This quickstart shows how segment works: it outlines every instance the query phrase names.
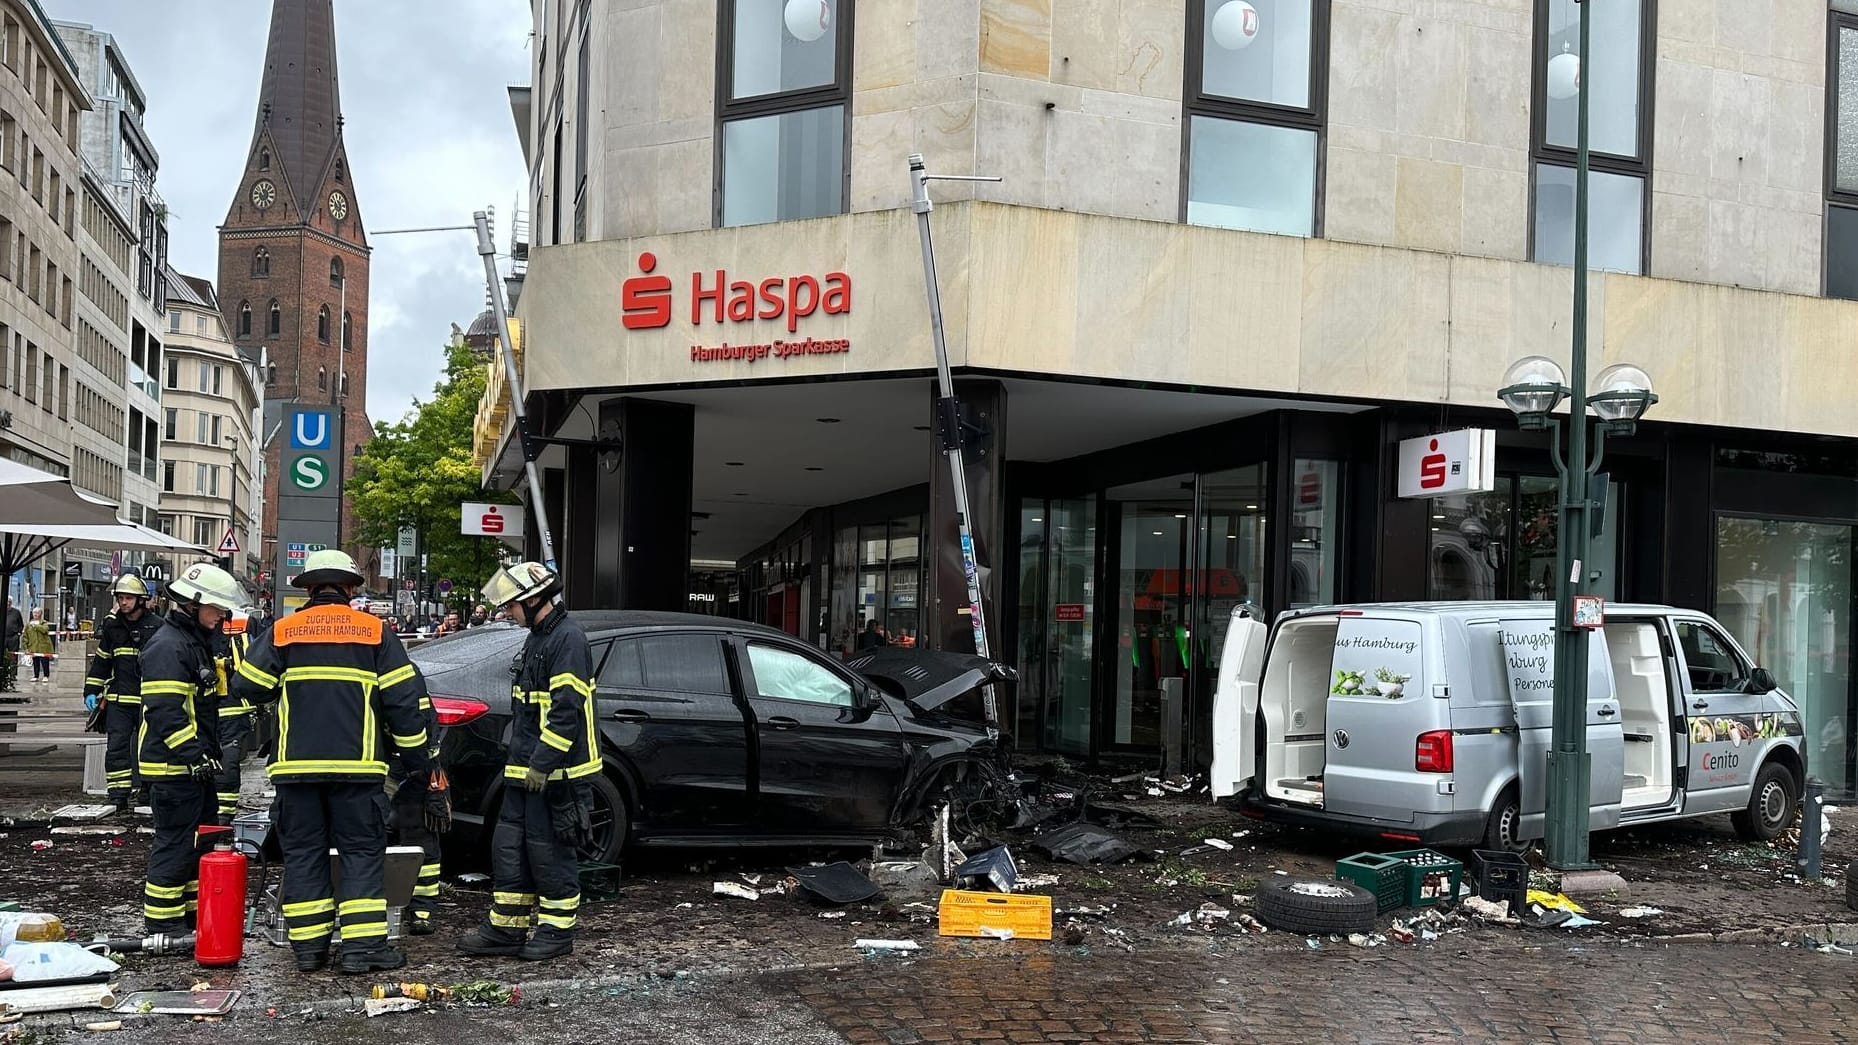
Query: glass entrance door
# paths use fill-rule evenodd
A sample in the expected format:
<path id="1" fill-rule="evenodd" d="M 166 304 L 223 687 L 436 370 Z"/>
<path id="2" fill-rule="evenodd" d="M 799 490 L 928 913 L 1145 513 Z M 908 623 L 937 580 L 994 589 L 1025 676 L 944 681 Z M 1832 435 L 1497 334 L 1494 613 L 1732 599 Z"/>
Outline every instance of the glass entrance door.
<path id="1" fill-rule="evenodd" d="M 1120 520 L 1116 575 L 1116 646 L 1112 653 L 1113 696 L 1104 718 L 1104 747 L 1159 748 L 1162 741 L 1162 686 L 1185 684 L 1192 663 L 1190 611 L 1193 582 L 1188 570 L 1191 552 L 1194 479 L 1189 474 L 1108 490 L 1107 497 L 1115 502 Z"/>

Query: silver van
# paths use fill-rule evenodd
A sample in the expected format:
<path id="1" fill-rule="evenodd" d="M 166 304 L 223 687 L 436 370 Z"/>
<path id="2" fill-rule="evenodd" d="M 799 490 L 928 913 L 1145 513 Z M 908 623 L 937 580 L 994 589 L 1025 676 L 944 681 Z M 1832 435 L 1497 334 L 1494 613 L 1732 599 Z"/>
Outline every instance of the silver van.
<path id="1" fill-rule="evenodd" d="M 1396 841 L 1516 849 L 1544 835 L 1545 758 L 1550 745 L 1554 650 L 1553 603 L 1543 602 L 1363 604 L 1291 611 L 1270 627 L 1236 610 L 1221 645 L 1213 725 L 1213 797 L 1237 796 L 1243 811 L 1272 820 L 1370 834 Z M 1660 606 L 1612 605 L 1590 642 L 1586 743 L 1592 759 L 1590 826 L 1594 830 L 1727 812 L 1744 838 L 1770 840 L 1788 828 L 1807 775 L 1798 707 L 1713 619 L 1700 613 Z"/>

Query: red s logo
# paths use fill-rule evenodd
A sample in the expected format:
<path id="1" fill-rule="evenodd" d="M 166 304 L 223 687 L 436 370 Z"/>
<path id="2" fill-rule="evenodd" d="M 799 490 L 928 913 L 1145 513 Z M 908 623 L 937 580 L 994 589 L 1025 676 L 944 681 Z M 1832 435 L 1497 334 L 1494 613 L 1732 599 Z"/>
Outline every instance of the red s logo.
<path id="1" fill-rule="evenodd" d="M 1422 457 L 1420 461 L 1420 488 L 1429 490 L 1442 488 L 1447 482 L 1447 456 L 1437 452 L 1439 445 L 1438 440 L 1434 439 L 1429 442 L 1429 449 L 1434 452 Z"/>
<path id="2" fill-rule="evenodd" d="M 623 326 L 628 329 L 642 329 L 661 328 L 669 324 L 672 313 L 672 282 L 668 276 L 650 276 L 656 267 L 657 259 L 651 252 L 642 252 L 637 260 L 640 270 L 648 275 L 631 278 L 622 283 Z"/>
<path id="3" fill-rule="evenodd" d="M 481 527 L 486 534 L 501 534 L 504 530 L 504 521 L 493 506 L 481 518 Z"/>

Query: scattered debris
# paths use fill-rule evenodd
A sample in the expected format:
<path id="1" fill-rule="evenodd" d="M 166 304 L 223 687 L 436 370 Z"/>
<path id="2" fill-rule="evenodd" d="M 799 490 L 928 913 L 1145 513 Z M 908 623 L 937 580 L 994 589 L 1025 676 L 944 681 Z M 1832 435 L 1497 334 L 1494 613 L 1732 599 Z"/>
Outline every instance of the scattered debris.
<path id="1" fill-rule="evenodd" d="M 393 998 L 370 998 L 363 1002 L 365 1016 L 372 1018 L 391 1013 L 417 1011 L 423 1007 L 423 1003 L 415 998 L 405 997 Z"/>
<path id="2" fill-rule="evenodd" d="M 41 839 L 33 841 L 30 845 L 32 850 L 40 852 L 52 849 L 55 844 L 49 840 Z"/>
<path id="3" fill-rule="evenodd" d="M 1116 834 L 1092 824 L 1080 822 L 1071 824 L 1037 836 L 1031 841 L 1033 848 L 1053 859 L 1080 865 L 1100 863 L 1117 863 L 1136 855 L 1140 850 Z"/>
<path id="4" fill-rule="evenodd" d="M 457 877 L 456 881 L 460 884 L 471 886 L 486 884 L 491 881 L 489 875 L 479 872 L 468 872 Z"/>
<path id="5" fill-rule="evenodd" d="M 984 882 L 991 885 L 998 892 L 1009 893 L 1016 892 L 1019 878 L 1017 866 L 1007 846 L 1000 846 L 971 857 L 957 867 L 954 873 L 958 888 L 968 888 Z"/>
<path id="6" fill-rule="evenodd" d="M 84 1030 L 91 1032 L 115 1032 L 123 1029 L 123 1022 L 118 1020 L 93 1022 L 84 1025 Z"/>
<path id="7" fill-rule="evenodd" d="M 1637 906 L 1624 909 L 1618 912 L 1621 917 L 1632 919 L 1638 919 L 1652 917 L 1666 913 L 1661 909 L 1649 906 Z"/>
<path id="8" fill-rule="evenodd" d="M 1235 847 L 1230 843 L 1223 839 L 1215 837 L 1208 837 L 1203 840 L 1204 844 L 1218 850 L 1225 851 L 1231 851 Z"/>
<path id="9" fill-rule="evenodd" d="M 1388 939 L 1380 933 L 1367 934 L 1357 933 L 1350 933 L 1346 939 L 1350 945 L 1358 948 L 1369 949 L 1384 945 Z"/>
<path id="10" fill-rule="evenodd" d="M 521 987 L 507 987 L 495 981 L 475 981 L 471 983 L 454 985 L 448 989 L 453 997 L 462 1004 L 493 1007 L 514 1006 L 521 1004 Z"/>
<path id="11" fill-rule="evenodd" d="M 758 900 L 761 894 L 759 890 L 752 887 L 738 882 L 726 881 L 718 881 L 713 883 L 711 894 L 749 900 Z"/>
<path id="12" fill-rule="evenodd" d="M 820 912 L 816 917 L 822 920 L 831 920 L 846 918 L 846 912 L 842 910 Z"/>
<path id="13" fill-rule="evenodd" d="M 116 836 L 124 833 L 129 829 L 119 826 L 115 827 L 107 826 L 57 826 L 50 829 L 50 834 L 57 835 L 88 836 Z"/>
<path id="14" fill-rule="evenodd" d="M 798 888 L 816 900 L 833 905 L 844 905 L 873 899 L 883 895 L 883 889 L 847 862 L 840 861 L 822 866 L 788 868 L 788 872 L 798 882 Z"/>
<path id="15" fill-rule="evenodd" d="M 1060 876 L 1053 874 L 1020 875 L 1016 891 L 1024 892 L 1044 888 L 1055 888 L 1060 882 Z"/>
<path id="16" fill-rule="evenodd" d="M 222 1015 L 231 1010 L 241 996 L 241 992 L 234 990 L 208 990 L 204 991 L 136 991 L 114 1006 L 114 1011 L 121 1013 L 172 1015 Z"/>
<path id="17" fill-rule="evenodd" d="M 995 928 L 982 926 L 979 931 L 980 935 L 985 938 L 1005 941 L 1014 939 L 1016 935 L 1013 929 L 1007 928 Z"/>
<path id="18" fill-rule="evenodd" d="M 1313 951 L 1318 951 L 1323 949 L 1324 945 L 1323 941 L 1317 936 L 1308 936 L 1305 941 L 1306 948 Z"/>
<path id="19" fill-rule="evenodd" d="M 1252 915 L 1240 913 L 1235 920 L 1239 926 L 1249 932 L 1262 934 L 1268 931 L 1267 927 Z"/>
<path id="20" fill-rule="evenodd" d="M 1520 920 L 1512 916 L 1508 905 L 1489 900 L 1476 896 L 1462 898 L 1459 905 L 1461 909 L 1478 918 L 1494 924 L 1520 925 Z"/>
<path id="21" fill-rule="evenodd" d="M 1817 953 L 1828 954 L 1834 954 L 1846 956 L 1854 956 L 1854 950 L 1831 943 L 1827 943 L 1815 948 Z"/>
<path id="22" fill-rule="evenodd" d="M 52 811 L 50 819 L 95 820 L 115 813 L 115 806 L 111 804 L 70 804 Z"/>
<path id="23" fill-rule="evenodd" d="M 1103 918 L 1109 915 L 1112 908 L 1106 905 L 1101 905 L 1096 907 L 1084 906 L 1054 911 L 1055 916 L 1060 917 L 1085 918 Z"/>
<path id="24" fill-rule="evenodd" d="M 941 880 L 935 868 L 920 860 L 906 861 L 883 861 L 871 865 L 870 878 L 886 894 L 894 897 L 921 896 L 932 895 L 940 888 Z"/>
<path id="25" fill-rule="evenodd" d="M 856 948 L 869 954 L 892 952 L 912 952 L 920 950 L 920 946 L 913 940 L 903 939 L 899 940 L 885 939 L 858 939 L 853 943 Z"/>

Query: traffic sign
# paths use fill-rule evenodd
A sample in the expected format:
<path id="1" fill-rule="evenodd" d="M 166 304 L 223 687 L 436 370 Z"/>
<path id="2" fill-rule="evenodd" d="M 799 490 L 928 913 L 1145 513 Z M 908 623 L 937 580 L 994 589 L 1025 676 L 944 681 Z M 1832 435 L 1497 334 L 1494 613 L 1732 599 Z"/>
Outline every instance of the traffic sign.
<path id="1" fill-rule="evenodd" d="M 318 490 L 328 484 L 330 476 L 328 463 L 318 457 L 306 455 L 295 458 L 290 467 L 290 475 L 293 485 L 308 491 Z"/>
<path id="2" fill-rule="evenodd" d="M 221 555 L 233 555 L 239 553 L 240 547 L 233 529 L 229 527 L 216 549 L 217 553 Z"/>
<path id="3" fill-rule="evenodd" d="M 73 560 L 64 564 L 62 571 L 62 575 L 67 578 L 80 578 L 82 571 L 82 562 L 78 560 Z"/>
<path id="4" fill-rule="evenodd" d="M 438 583 L 438 590 L 441 595 L 449 595 L 453 589 L 453 584 L 451 580 L 447 578 L 441 578 Z"/>

